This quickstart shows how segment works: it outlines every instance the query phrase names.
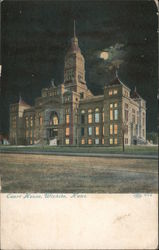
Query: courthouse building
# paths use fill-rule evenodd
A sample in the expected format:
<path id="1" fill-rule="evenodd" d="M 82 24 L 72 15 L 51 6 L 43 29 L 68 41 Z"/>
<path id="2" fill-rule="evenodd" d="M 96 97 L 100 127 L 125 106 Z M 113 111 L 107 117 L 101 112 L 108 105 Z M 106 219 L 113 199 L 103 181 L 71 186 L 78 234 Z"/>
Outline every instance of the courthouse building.
<path id="1" fill-rule="evenodd" d="M 117 74 L 111 82 L 105 84 L 103 95 L 94 96 L 87 87 L 85 76 L 85 61 L 78 44 L 78 40 L 74 29 L 74 34 L 64 60 L 64 82 L 56 87 L 53 80 L 50 87 L 42 89 L 41 96 L 35 99 L 35 104 L 33 107 L 27 104 L 20 98 L 18 103 L 10 104 L 10 143 L 20 145 L 38 144 L 61 145 L 79 145 L 112 146 L 121 145 L 123 140 L 126 145 L 146 143 L 146 102 L 137 92 L 135 88 L 133 91 L 120 80 Z"/>

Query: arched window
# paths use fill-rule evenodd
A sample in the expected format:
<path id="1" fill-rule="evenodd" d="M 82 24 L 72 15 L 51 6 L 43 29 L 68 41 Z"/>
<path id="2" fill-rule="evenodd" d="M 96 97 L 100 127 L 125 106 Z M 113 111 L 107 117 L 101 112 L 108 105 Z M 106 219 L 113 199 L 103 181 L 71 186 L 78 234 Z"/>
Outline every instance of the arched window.
<path id="1" fill-rule="evenodd" d="M 99 123 L 99 108 L 96 108 L 95 111 L 95 122 L 98 123 Z"/>
<path id="2" fill-rule="evenodd" d="M 92 109 L 89 109 L 88 112 L 88 123 L 92 123 Z"/>
<path id="3" fill-rule="evenodd" d="M 59 121 L 58 116 L 56 112 L 53 112 L 50 117 L 50 125 L 58 125 L 59 123 Z"/>

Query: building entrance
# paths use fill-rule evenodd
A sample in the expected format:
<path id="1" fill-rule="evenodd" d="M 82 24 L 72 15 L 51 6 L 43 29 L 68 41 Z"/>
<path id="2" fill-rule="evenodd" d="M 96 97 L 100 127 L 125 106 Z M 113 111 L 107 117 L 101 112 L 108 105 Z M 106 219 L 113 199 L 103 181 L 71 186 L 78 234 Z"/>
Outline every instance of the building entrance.
<path id="1" fill-rule="evenodd" d="M 49 129 L 49 138 L 52 139 L 56 138 L 58 135 L 58 129 L 56 128 L 53 128 Z"/>

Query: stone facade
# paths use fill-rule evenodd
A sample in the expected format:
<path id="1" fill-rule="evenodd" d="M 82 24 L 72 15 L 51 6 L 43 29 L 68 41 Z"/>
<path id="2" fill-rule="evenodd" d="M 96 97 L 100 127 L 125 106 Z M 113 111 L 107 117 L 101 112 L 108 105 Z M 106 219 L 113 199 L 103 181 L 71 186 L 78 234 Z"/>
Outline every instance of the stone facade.
<path id="1" fill-rule="evenodd" d="M 111 82 L 105 85 L 103 95 L 98 96 L 94 96 L 87 87 L 85 77 L 85 61 L 78 45 L 78 40 L 74 31 L 74 35 L 71 41 L 71 45 L 65 57 L 64 70 L 64 81 L 61 85 L 55 86 L 54 82 L 51 83 L 51 87 L 42 89 L 41 93 L 41 97 L 36 98 L 34 108 L 27 104 L 20 98 L 18 103 L 10 105 L 10 144 L 22 144 L 26 145 L 33 144 L 67 145 L 78 146 L 85 145 L 94 146 L 92 145 L 112 146 L 121 145 L 123 140 L 126 145 L 142 143 L 146 143 L 146 101 L 137 93 L 136 88 L 132 93 L 126 85 L 122 83 L 117 75 Z"/>

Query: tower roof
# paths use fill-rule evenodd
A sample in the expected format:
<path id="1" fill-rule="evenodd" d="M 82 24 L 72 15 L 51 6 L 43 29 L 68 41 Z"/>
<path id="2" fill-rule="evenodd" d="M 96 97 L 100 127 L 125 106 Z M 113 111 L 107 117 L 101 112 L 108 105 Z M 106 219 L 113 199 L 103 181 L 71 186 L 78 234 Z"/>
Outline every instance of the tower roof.
<path id="1" fill-rule="evenodd" d="M 74 28 L 73 32 L 74 30 L 73 34 L 73 38 L 71 40 L 71 45 L 67 53 L 69 54 L 72 53 L 70 54 L 74 53 L 78 53 L 79 52 L 80 53 L 81 52 L 79 47 L 78 44 L 78 39 L 76 35 L 76 28 L 75 19 L 74 22 Z"/>
<path id="2" fill-rule="evenodd" d="M 116 74 L 114 79 L 109 82 L 111 83 L 107 84 L 107 86 L 120 85 L 121 85 L 125 87 L 130 90 L 130 88 L 119 79 L 118 73 L 116 70 Z"/>

